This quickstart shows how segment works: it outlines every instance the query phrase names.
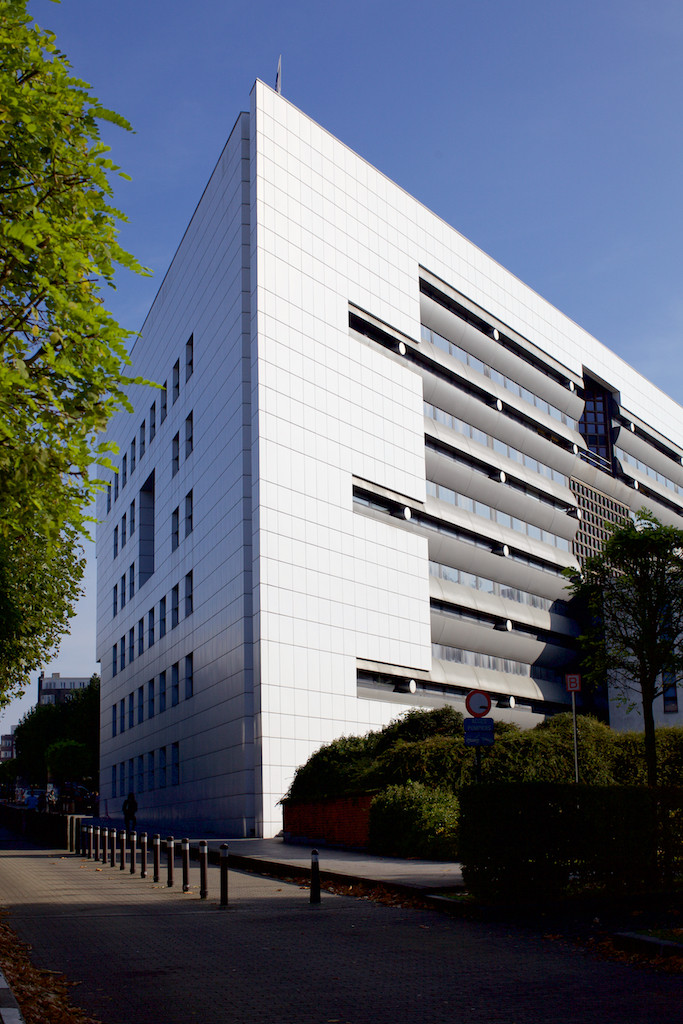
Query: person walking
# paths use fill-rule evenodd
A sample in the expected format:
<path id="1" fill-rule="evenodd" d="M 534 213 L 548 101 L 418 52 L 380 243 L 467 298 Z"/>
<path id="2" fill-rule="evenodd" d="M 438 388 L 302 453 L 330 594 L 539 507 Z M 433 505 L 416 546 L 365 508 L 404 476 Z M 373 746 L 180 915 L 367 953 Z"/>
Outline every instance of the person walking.
<path id="1" fill-rule="evenodd" d="M 133 792 L 131 791 L 124 802 L 122 807 L 126 832 L 128 833 L 134 829 L 136 825 L 137 802 Z"/>

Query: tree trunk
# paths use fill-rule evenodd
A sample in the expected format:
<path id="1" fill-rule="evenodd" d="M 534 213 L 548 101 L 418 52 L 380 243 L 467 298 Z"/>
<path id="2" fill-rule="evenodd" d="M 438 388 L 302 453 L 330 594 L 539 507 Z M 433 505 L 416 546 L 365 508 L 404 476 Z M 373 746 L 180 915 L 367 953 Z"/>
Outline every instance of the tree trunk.
<path id="1" fill-rule="evenodd" d="M 653 787 L 657 786 L 657 760 L 656 739 L 653 710 L 654 694 L 654 688 L 647 685 L 641 685 L 644 726 L 644 737 L 647 779 L 648 786 Z"/>

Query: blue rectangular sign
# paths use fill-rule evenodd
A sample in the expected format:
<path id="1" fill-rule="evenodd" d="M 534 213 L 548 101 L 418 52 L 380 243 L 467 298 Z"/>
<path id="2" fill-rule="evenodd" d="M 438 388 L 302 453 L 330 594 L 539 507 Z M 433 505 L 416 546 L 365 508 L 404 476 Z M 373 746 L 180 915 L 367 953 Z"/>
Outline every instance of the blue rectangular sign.
<path id="1" fill-rule="evenodd" d="M 494 720 L 487 718 L 471 718 L 464 721 L 464 741 L 466 746 L 492 746 L 494 743 Z"/>

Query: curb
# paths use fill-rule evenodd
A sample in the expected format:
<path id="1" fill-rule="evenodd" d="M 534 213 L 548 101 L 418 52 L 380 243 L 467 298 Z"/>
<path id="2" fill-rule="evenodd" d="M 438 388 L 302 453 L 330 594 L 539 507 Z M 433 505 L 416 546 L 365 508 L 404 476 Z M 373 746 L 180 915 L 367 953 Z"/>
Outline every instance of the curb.
<path id="1" fill-rule="evenodd" d="M 613 935 L 614 946 L 628 952 L 645 954 L 650 956 L 671 957 L 683 957 L 683 947 L 681 943 L 633 932 L 620 932 Z"/>
<path id="2" fill-rule="evenodd" d="M 21 1013 L 15 997 L 2 971 L 0 971 L 0 1020 L 1 1024 L 25 1024 L 25 1021 Z"/>

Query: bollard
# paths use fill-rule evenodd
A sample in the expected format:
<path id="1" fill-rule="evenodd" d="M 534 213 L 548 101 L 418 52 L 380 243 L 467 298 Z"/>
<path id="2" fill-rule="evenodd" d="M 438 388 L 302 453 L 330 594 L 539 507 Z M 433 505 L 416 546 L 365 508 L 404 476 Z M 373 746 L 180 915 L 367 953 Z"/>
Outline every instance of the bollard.
<path id="1" fill-rule="evenodd" d="M 118 834 L 119 846 L 120 863 L 119 867 L 122 872 L 125 868 L 126 854 L 126 834 L 124 830 L 119 830 Z"/>
<path id="2" fill-rule="evenodd" d="M 92 825 L 89 825 L 87 833 L 88 837 L 87 854 L 87 859 L 92 859 L 93 853 L 93 836 L 94 830 Z"/>
<path id="3" fill-rule="evenodd" d="M 153 835 L 153 882 L 158 883 L 160 880 L 160 836 L 158 833 Z"/>
<path id="4" fill-rule="evenodd" d="M 115 828 L 110 828 L 110 863 L 111 867 L 115 867 L 116 853 L 116 849 L 117 833 Z"/>
<path id="5" fill-rule="evenodd" d="M 100 855 L 100 840 L 101 830 L 99 826 L 94 826 L 94 859 L 99 863 Z"/>
<path id="6" fill-rule="evenodd" d="M 182 885 L 182 891 L 186 894 L 189 890 L 189 873 L 190 845 L 189 838 L 183 838 L 181 842 L 182 868 L 182 876 L 183 880 Z"/>
<path id="7" fill-rule="evenodd" d="M 79 840 L 78 838 L 77 854 L 81 856 L 85 856 L 86 844 L 87 827 L 81 820 L 78 830 Z"/>
<path id="8" fill-rule="evenodd" d="M 208 896 L 208 845 L 206 840 L 200 840 L 199 845 L 200 882 L 200 899 L 206 899 Z"/>
<path id="9" fill-rule="evenodd" d="M 320 904 L 321 901 L 320 892 L 319 854 L 317 849 L 313 849 L 311 859 L 311 872 L 310 895 L 310 904 Z"/>
<path id="10" fill-rule="evenodd" d="M 170 835 L 167 839 L 167 887 L 173 887 L 174 881 L 174 837 Z"/>
<path id="11" fill-rule="evenodd" d="M 220 907 L 227 907 L 228 903 L 228 861 L 229 851 L 228 844 L 223 843 L 220 847 Z"/>
<path id="12" fill-rule="evenodd" d="M 142 879 L 147 877 L 147 833 L 143 831 L 140 835 L 140 845 L 141 867 L 140 873 Z"/>
<path id="13" fill-rule="evenodd" d="M 102 841 L 102 855 L 101 859 L 103 864 L 107 863 L 108 855 L 108 843 L 109 831 L 108 827 L 104 827 L 101 829 Z"/>
<path id="14" fill-rule="evenodd" d="M 134 875 L 136 871 L 137 853 L 136 855 L 137 835 L 135 830 L 131 830 L 130 835 L 130 873 Z"/>

